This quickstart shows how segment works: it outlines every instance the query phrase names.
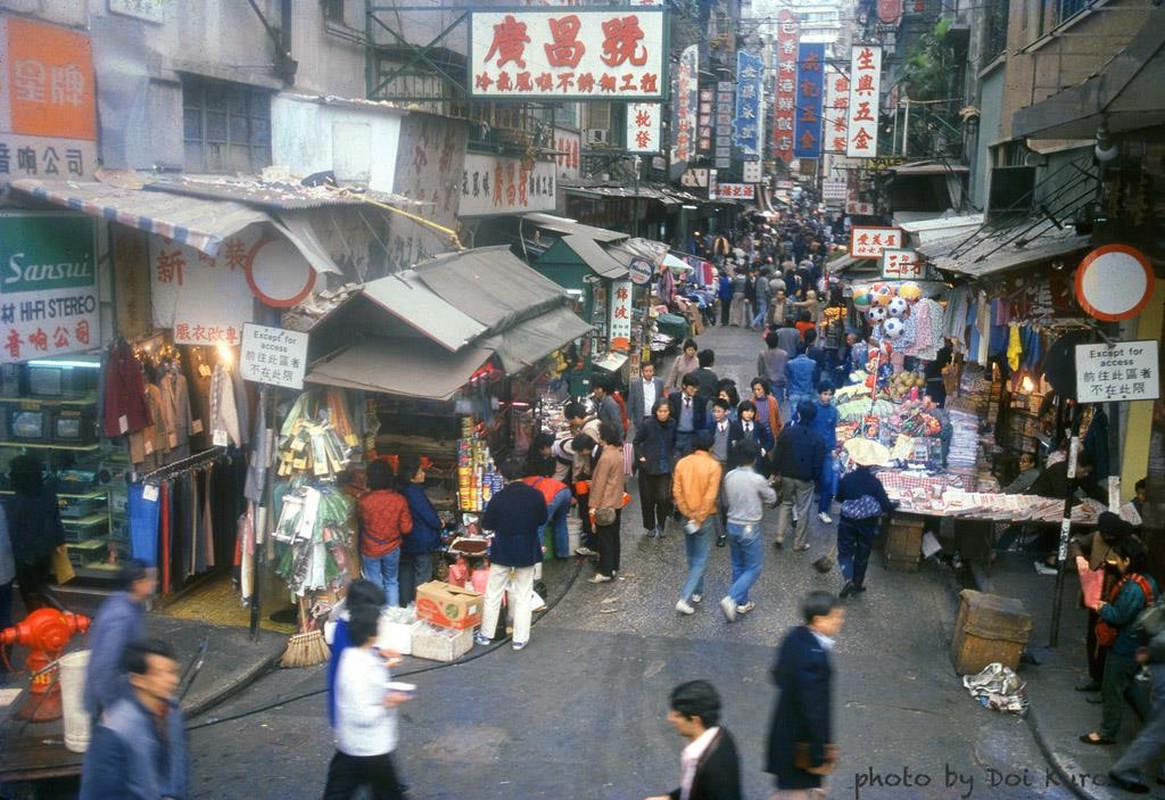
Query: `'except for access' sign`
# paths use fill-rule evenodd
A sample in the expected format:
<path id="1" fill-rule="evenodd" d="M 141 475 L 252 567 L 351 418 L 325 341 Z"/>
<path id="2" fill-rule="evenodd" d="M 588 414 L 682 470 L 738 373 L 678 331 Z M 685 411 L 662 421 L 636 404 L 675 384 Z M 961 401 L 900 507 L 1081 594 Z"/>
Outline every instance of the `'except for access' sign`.
<path id="1" fill-rule="evenodd" d="M 300 332 L 253 324 L 244 323 L 241 341 L 240 374 L 244 380 L 299 390 L 303 388 L 308 350 L 309 334 Z"/>
<path id="2" fill-rule="evenodd" d="M 1089 403 L 1144 400 L 1155 400 L 1160 398 L 1158 344 L 1156 340 L 1139 340 L 1128 342 L 1119 342 L 1109 346 L 1102 343 L 1076 345 L 1077 396 L 1080 403 Z"/>

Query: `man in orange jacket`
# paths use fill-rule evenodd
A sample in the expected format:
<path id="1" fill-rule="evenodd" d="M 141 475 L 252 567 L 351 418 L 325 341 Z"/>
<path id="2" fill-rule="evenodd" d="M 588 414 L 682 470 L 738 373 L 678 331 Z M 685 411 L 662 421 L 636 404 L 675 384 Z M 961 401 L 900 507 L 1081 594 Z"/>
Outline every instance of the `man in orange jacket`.
<path id="1" fill-rule="evenodd" d="M 704 578 L 713 541 L 717 532 L 718 508 L 717 504 L 723 468 L 709 453 L 713 438 L 710 430 L 701 430 L 696 433 L 694 451 L 677 462 L 673 477 L 673 495 L 677 508 L 686 520 L 684 527 L 685 551 L 689 572 L 675 607 L 677 612 L 686 615 L 694 614 L 693 604 L 701 602 L 704 594 Z"/>

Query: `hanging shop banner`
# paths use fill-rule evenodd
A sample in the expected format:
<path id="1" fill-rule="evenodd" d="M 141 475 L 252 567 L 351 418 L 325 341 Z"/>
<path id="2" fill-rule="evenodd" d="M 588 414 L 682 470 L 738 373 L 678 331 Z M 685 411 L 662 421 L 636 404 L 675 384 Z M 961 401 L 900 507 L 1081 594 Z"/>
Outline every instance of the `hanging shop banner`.
<path id="1" fill-rule="evenodd" d="M 715 136 L 714 153 L 714 166 L 719 169 L 727 169 L 731 167 L 732 147 L 732 123 L 734 111 L 735 85 L 733 81 L 718 81 L 716 87 L 716 97 L 714 109 L 713 127 Z"/>
<path id="2" fill-rule="evenodd" d="M 87 35 L 55 26 L 14 17 L 0 16 L 0 182 L 24 178 L 73 179 L 92 180 L 96 162 L 96 96 L 90 39 Z"/>
<path id="3" fill-rule="evenodd" d="M 626 132 L 626 151 L 633 153 L 658 153 L 661 148 L 661 125 L 662 103 L 629 103 L 627 107 Z"/>
<path id="4" fill-rule="evenodd" d="M 794 132 L 796 113 L 798 43 L 800 36 L 798 19 L 787 9 L 780 12 L 778 20 L 775 96 L 773 122 L 774 151 L 776 159 L 789 164 L 794 158 Z"/>
<path id="5" fill-rule="evenodd" d="M 879 112 L 879 100 L 882 47 L 869 45 L 857 45 L 852 48 L 850 74 L 851 79 L 847 118 L 847 157 L 872 158 L 877 157 L 877 127 Z"/>
<path id="6" fill-rule="evenodd" d="M 847 76 L 829 67 L 826 72 L 825 83 L 825 95 L 823 115 L 823 149 L 825 153 L 842 154 L 847 153 L 847 115 L 850 83 Z"/>
<path id="7" fill-rule="evenodd" d="M 764 66 L 761 57 L 742 51 L 737 51 L 737 77 L 735 114 L 733 122 L 734 146 L 745 156 L 758 156 L 762 134 L 763 106 L 763 88 Z"/>
<path id="8" fill-rule="evenodd" d="M 632 290 L 633 285 L 631 280 L 617 280 L 612 282 L 609 325 L 610 350 L 625 353 L 629 352 L 631 344 Z"/>
<path id="9" fill-rule="evenodd" d="M 469 83 L 471 96 L 479 98 L 561 99 L 586 99 L 663 100 L 667 85 L 667 54 L 664 47 L 665 17 L 662 7 L 642 7 L 629 14 L 627 9 L 592 9 L 516 10 L 511 12 L 469 11 L 470 44 Z"/>
<path id="10" fill-rule="evenodd" d="M 925 275 L 925 266 L 916 251 L 908 249 L 884 248 L 881 254 L 881 275 L 883 279 L 892 280 L 923 280 Z"/>
<path id="11" fill-rule="evenodd" d="M 1110 346 L 1103 343 L 1075 345 L 1077 397 L 1081 403 L 1145 400 L 1160 399 L 1160 382 L 1158 352 L 1159 344 L 1154 340 L 1140 340 L 1128 342 L 1116 342 Z"/>
<path id="12" fill-rule="evenodd" d="M 903 239 L 903 233 L 901 229 L 893 227 L 863 226 L 853 226 L 851 230 L 850 256 L 854 258 L 867 259 L 880 259 L 883 251 L 888 248 L 893 249 L 902 249 Z"/>
<path id="13" fill-rule="evenodd" d="M 99 304 L 97 284 L 96 218 L 35 213 L 0 216 L 0 264 L 4 265 L 0 278 L 0 333 L 4 339 L 0 363 L 9 363 L 91 349 L 99 344 Z"/>
<path id="14" fill-rule="evenodd" d="M 553 161 L 536 161 L 527 169 L 520 159 L 481 154 L 466 153 L 464 161 L 459 217 L 507 214 L 515 212 L 550 211 L 555 210 L 556 180 L 556 168 Z"/>
<path id="15" fill-rule="evenodd" d="M 798 48 L 798 71 L 795 103 L 796 107 L 794 135 L 794 157 L 812 159 L 820 158 L 822 149 L 822 124 L 821 120 L 823 103 L 825 48 L 824 43 L 801 43 Z"/>
<path id="16" fill-rule="evenodd" d="M 710 199 L 730 199 L 755 200 L 755 185 L 750 183 L 720 183 L 715 187 L 716 195 L 710 194 Z"/>
<path id="17" fill-rule="evenodd" d="M 678 62 L 673 89 L 672 115 L 671 168 L 670 176 L 673 181 L 683 174 L 694 153 L 694 139 L 696 128 L 696 115 L 698 104 L 698 74 L 699 68 L 698 45 L 693 44 L 683 51 Z"/>
<path id="18" fill-rule="evenodd" d="M 243 324 L 239 367 L 240 375 L 244 380 L 298 390 L 302 390 L 307 361 L 309 334 L 295 331 L 247 323 Z"/>
<path id="19" fill-rule="evenodd" d="M 150 281 L 154 323 L 157 328 L 172 329 L 175 344 L 198 345 L 239 345 L 243 323 L 252 322 L 254 299 L 247 277 L 250 259 L 264 238 L 259 226 L 252 225 L 225 240 L 216 258 L 155 234 L 149 239 Z"/>
<path id="20" fill-rule="evenodd" d="M 700 88 L 699 93 L 699 100 L 697 116 L 697 127 L 696 150 L 701 153 L 710 153 L 713 146 L 713 127 L 715 92 L 712 88 Z"/>

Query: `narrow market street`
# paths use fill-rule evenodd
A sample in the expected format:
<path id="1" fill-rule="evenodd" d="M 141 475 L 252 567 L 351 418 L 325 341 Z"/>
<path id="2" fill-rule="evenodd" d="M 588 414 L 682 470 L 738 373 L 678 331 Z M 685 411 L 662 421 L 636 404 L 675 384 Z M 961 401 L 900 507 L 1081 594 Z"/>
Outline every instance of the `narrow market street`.
<path id="1" fill-rule="evenodd" d="M 763 772 L 762 753 L 775 692 L 768 675 L 781 634 L 798 621 L 797 603 L 808 589 L 839 589 L 839 575 L 819 575 L 810 564 L 827 546 L 832 528 L 813 520 L 810 552 L 767 549 L 763 573 L 754 590 L 757 610 L 729 626 L 715 603 L 729 584 L 728 549 L 714 549 L 708 575 L 709 595 L 693 617 L 682 617 L 672 608 L 685 571 L 681 532 L 674 522 L 663 539 L 644 539 L 639 523 L 637 497 L 623 517 L 623 580 L 595 587 L 584 582 L 593 570 L 576 559 L 546 570 L 554 606 L 535 623 L 529 648 L 517 654 L 506 645 L 473 649 L 461 662 L 448 665 L 409 659 L 394 677 L 418 684 L 417 698 L 405 708 L 398 761 L 415 798 L 641 798 L 675 787 L 682 742 L 664 720 L 669 690 L 680 681 L 708 677 L 725 698 L 723 721 L 740 743 L 747 798 L 767 798 L 772 782 Z M 871 564 L 868 593 L 847 602 L 847 622 L 838 640 L 836 717 L 843 760 L 829 796 L 839 798 L 1069 798 L 1039 751 L 1024 720 L 982 708 L 963 688 L 948 655 L 959 589 L 951 569 L 926 561 L 918 573 L 887 572 L 877 550 Z M 232 721 L 200 726 L 323 688 L 323 667 L 273 672 L 233 700 L 194 722 L 191 738 L 194 797 L 315 796 L 321 789 L 332 746 L 322 693 Z M 746 383 L 755 362 L 758 335 L 740 329 L 714 327 L 700 336 L 700 345 L 715 349 L 721 374 Z M 765 530 L 771 533 L 777 512 L 766 511 Z M 1083 706 L 1082 726 L 1095 707 Z"/>

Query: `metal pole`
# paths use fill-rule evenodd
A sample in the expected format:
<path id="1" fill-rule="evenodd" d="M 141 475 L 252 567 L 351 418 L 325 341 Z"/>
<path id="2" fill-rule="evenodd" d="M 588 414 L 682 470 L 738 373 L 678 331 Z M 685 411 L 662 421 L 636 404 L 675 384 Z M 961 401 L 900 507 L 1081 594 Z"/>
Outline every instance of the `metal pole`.
<path id="1" fill-rule="evenodd" d="M 262 502 L 256 510 L 254 521 L 254 553 L 252 559 L 252 591 L 250 607 L 250 636 L 253 641 L 258 639 L 261 609 L 260 579 L 261 575 L 260 563 L 266 531 L 267 516 L 273 505 L 273 489 L 275 445 L 274 431 L 275 421 L 275 395 L 270 386 L 264 384 L 261 389 L 259 402 L 266 412 L 266 425 L 261 434 L 264 438 L 264 446 L 263 455 L 266 461 L 266 467 Z"/>
<path id="2" fill-rule="evenodd" d="M 1057 573 L 1053 599 L 1053 604 L 1049 643 L 1049 647 L 1057 647 L 1060 621 L 1062 609 L 1062 597 L 1065 578 L 1067 554 L 1071 531 L 1071 521 L 1072 503 L 1076 487 L 1076 475 L 1077 461 L 1080 448 L 1079 430 L 1080 424 L 1080 406 L 1074 403 L 1072 411 L 1071 434 L 1068 458 L 1068 488 L 1064 503 L 1057 554 Z"/>

